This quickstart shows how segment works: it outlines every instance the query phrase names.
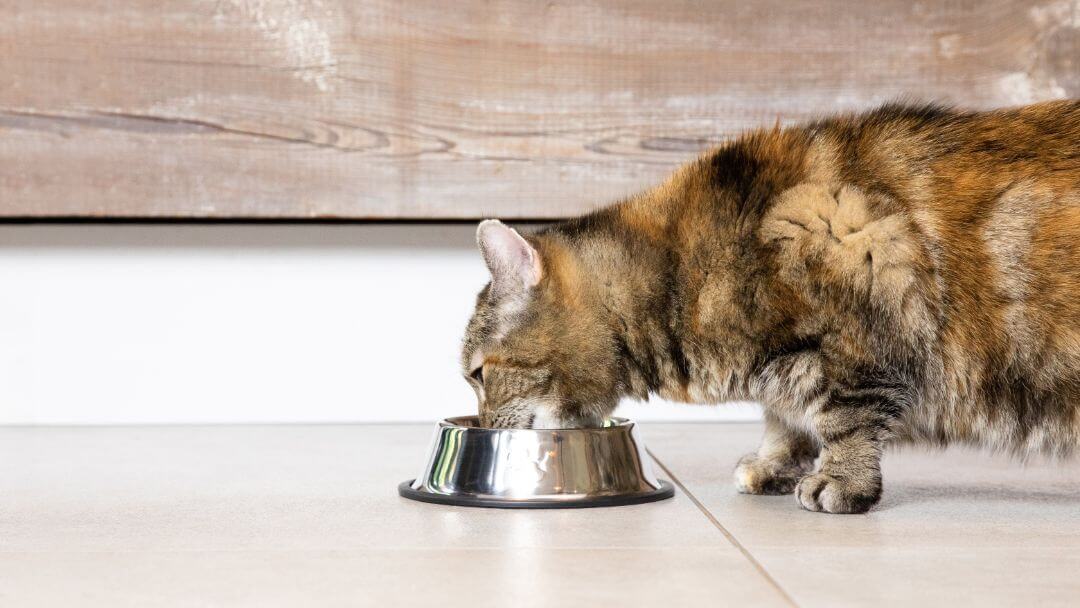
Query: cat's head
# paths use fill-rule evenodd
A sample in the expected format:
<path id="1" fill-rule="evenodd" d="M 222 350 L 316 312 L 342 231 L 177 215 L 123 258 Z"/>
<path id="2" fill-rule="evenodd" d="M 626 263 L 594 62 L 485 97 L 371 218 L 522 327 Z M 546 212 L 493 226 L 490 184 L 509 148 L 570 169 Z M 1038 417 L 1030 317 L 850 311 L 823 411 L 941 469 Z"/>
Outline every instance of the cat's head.
<path id="1" fill-rule="evenodd" d="M 491 273 L 491 280 L 478 296 L 475 311 L 467 327 L 461 360 L 463 374 L 478 396 L 481 425 L 500 428 L 569 428 L 601 425 L 614 408 L 619 398 L 617 347 L 611 323 L 605 320 L 589 275 L 570 248 L 556 235 L 531 236 L 527 239 L 495 219 L 480 223 L 476 236 L 483 259 Z"/>

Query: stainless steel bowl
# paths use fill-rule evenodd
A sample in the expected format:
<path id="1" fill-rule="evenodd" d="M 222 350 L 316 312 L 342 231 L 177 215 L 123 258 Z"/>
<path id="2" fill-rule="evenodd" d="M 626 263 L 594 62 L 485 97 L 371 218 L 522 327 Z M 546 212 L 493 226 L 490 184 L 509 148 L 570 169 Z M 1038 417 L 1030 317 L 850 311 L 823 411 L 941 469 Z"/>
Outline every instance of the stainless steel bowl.
<path id="1" fill-rule="evenodd" d="M 427 464 L 418 478 L 399 484 L 400 496 L 420 501 L 467 506 L 514 508 L 558 508 L 612 506 L 656 501 L 674 496 L 671 483 L 656 478 L 636 425 L 631 421 L 619 418 L 608 419 L 604 427 L 577 429 L 481 429 L 475 416 L 445 419 L 437 427 Z"/>

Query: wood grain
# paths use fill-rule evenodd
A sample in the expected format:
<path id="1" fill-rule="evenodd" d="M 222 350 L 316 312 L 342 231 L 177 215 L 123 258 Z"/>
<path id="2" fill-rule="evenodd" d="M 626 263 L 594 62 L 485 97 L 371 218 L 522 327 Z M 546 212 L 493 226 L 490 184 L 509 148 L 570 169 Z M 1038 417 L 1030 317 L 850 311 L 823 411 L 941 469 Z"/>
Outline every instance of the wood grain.
<path id="1" fill-rule="evenodd" d="M 747 128 L 862 108 L 897 98 L 937 100 L 980 108 L 1080 95 L 1080 0 L 1025 2 L 947 0 L 855 2 L 600 0 L 592 2 L 283 0 L 0 0 L 0 216 L 36 216 L 232 218 L 550 218 L 576 214 L 641 189 L 705 148 Z"/>

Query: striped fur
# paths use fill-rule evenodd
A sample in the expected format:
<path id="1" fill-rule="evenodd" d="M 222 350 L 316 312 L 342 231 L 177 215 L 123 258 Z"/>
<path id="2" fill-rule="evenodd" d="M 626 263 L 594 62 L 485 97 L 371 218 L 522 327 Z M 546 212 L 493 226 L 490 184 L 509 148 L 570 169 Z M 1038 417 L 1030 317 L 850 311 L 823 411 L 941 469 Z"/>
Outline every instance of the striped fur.
<path id="1" fill-rule="evenodd" d="M 656 188 L 609 207 L 523 237 L 501 224 L 490 224 L 480 243 L 494 275 L 467 329 L 462 360 L 465 374 L 478 392 L 482 422 L 491 426 L 597 425 L 625 395 L 645 399 L 650 393 L 695 404 L 749 398 L 763 403 L 767 433 L 759 450 L 740 461 L 735 473 L 737 488 L 746 493 L 794 493 L 804 508 L 837 513 L 864 512 L 881 498 L 880 452 L 888 442 L 969 443 L 1018 454 L 1070 455 L 1080 444 L 1080 102 L 1064 101 L 983 113 L 895 105 L 791 128 L 753 132 L 702 156 Z"/>

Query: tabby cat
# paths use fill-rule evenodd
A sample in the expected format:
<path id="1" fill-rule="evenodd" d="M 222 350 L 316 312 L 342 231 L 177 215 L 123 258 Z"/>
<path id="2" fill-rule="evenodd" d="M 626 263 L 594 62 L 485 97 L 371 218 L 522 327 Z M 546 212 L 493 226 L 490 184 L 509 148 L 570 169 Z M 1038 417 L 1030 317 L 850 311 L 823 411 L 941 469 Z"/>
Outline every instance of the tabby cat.
<path id="1" fill-rule="evenodd" d="M 805 509 L 835 513 L 865 513 L 883 492 L 879 458 L 886 443 L 973 444 L 1018 454 L 1068 455 L 1080 445 L 1080 101 L 1062 101 L 988 112 L 966 112 L 932 106 L 888 105 L 864 114 L 835 117 L 795 127 L 750 132 L 681 168 L 664 184 L 619 203 L 524 236 L 494 219 L 480 223 L 477 239 L 492 280 L 480 293 L 462 347 L 463 372 L 478 394 L 481 422 L 486 426 L 550 428 L 599 425 L 623 397 L 646 399 L 650 393 L 692 404 L 754 399 L 764 407 L 765 435 L 759 450 L 739 461 L 734 478 L 739 491 L 754 494 L 794 494 Z"/>

